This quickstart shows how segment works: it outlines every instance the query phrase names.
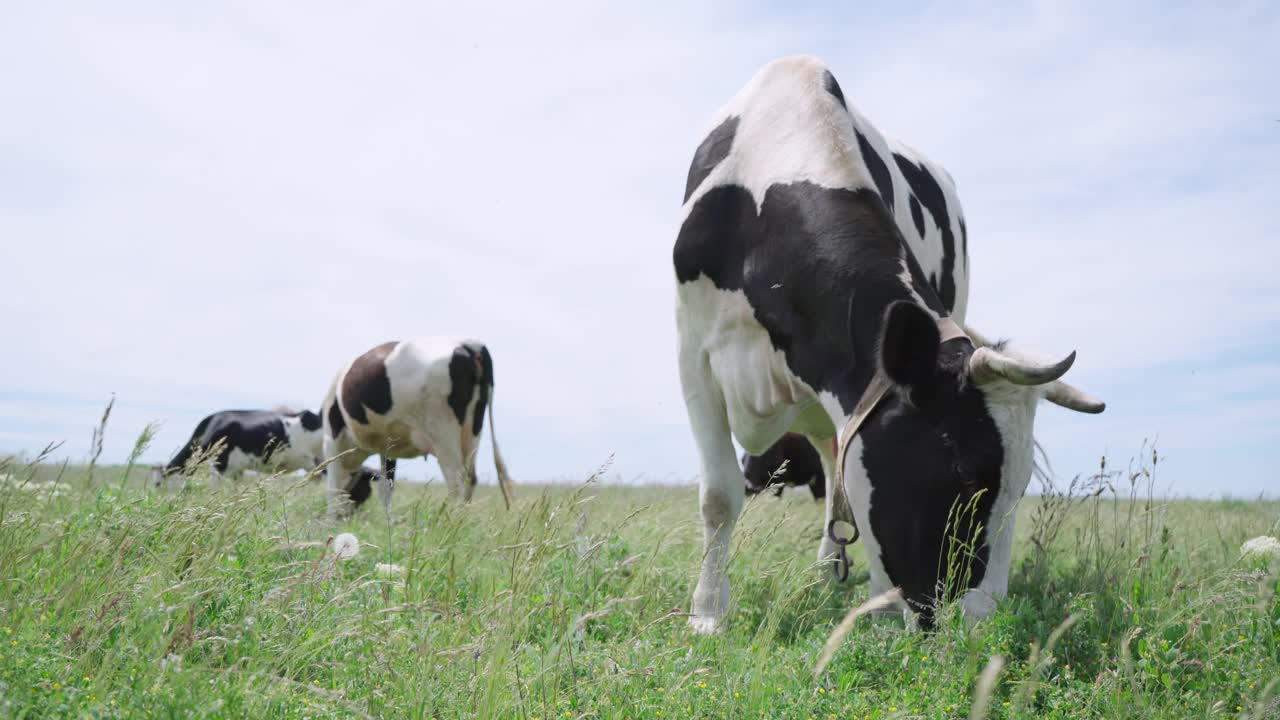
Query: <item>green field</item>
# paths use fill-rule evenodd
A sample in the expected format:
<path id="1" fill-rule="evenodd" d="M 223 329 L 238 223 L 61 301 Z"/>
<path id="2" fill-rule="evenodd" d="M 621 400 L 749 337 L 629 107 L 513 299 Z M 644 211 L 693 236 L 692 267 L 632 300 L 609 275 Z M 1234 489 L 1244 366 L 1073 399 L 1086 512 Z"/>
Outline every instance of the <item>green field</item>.
<path id="1" fill-rule="evenodd" d="M 813 672 L 821 648 L 847 611 L 866 599 L 866 584 L 835 586 L 814 566 L 822 508 L 800 492 L 748 501 L 731 566 L 735 603 L 724 634 L 704 639 L 687 631 L 685 618 L 702 547 L 695 488 L 519 487 L 515 510 L 506 513 L 493 486 L 482 486 L 470 507 L 451 507 L 439 485 L 399 485 L 390 523 L 374 499 L 349 524 L 327 524 L 321 484 L 296 477 L 248 480 L 158 494 L 143 489 L 144 468 L 27 466 L 9 462 L 0 501 L 0 718 L 376 717 L 503 718 L 969 718 L 979 677 L 996 656 L 1002 661 L 989 698 L 989 718 L 1280 717 L 1280 607 L 1276 595 L 1280 558 L 1241 557 L 1241 542 L 1280 531 L 1280 502 L 1152 502 L 1143 497 L 1148 477 L 1112 476 L 1115 489 L 1084 500 L 1027 498 L 1021 510 L 1010 595 L 993 618 L 970 627 L 946 608 L 935 633 L 909 630 L 896 618 L 860 617 L 823 674 Z M 325 542 L 338 532 L 353 532 L 362 542 L 357 556 L 340 562 Z M 378 571 L 380 562 L 401 566 L 404 576 Z"/>

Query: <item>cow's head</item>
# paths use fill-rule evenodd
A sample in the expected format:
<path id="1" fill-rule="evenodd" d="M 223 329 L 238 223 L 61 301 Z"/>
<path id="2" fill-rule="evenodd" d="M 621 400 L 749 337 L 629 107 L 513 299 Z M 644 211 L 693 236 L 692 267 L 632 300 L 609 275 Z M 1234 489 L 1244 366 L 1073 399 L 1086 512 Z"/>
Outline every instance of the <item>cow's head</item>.
<path id="1" fill-rule="evenodd" d="M 743 467 L 745 482 L 745 491 L 747 495 L 755 495 L 768 488 L 773 477 L 773 473 L 768 470 L 764 456 L 755 456 L 748 453 L 742 453 L 741 462 Z"/>
<path id="2" fill-rule="evenodd" d="M 1014 507 L 1027 487 L 1033 467 L 1032 426 L 1037 402 L 1042 398 L 1074 410 L 1098 414 L 1106 406 L 1059 380 L 1074 362 L 1074 353 L 1056 363 L 1034 363 L 970 335 L 942 341 L 936 319 L 912 302 L 897 302 L 886 313 L 879 350 L 879 364 L 893 386 L 840 459 L 855 505 L 865 508 L 872 536 L 867 552 L 877 552 L 888 577 L 880 580 L 901 588 L 904 598 L 928 620 L 935 600 L 975 588 L 964 598 L 967 615 L 986 615 L 992 599 L 1004 594 L 1007 582 Z"/>
<path id="3" fill-rule="evenodd" d="M 293 448 L 301 455 L 315 458 L 317 464 L 323 459 L 323 424 L 320 415 L 310 410 L 304 410 L 300 412 L 285 414 L 285 423 L 289 444 Z"/>

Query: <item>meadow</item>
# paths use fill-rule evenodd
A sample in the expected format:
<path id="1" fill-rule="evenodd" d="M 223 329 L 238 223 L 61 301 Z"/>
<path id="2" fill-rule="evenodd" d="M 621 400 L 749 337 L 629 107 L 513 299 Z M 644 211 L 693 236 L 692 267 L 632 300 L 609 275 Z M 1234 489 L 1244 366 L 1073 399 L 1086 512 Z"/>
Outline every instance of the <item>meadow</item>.
<path id="1" fill-rule="evenodd" d="M 299 476 L 250 479 L 157 492 L 145 488 L 146 468 L 0 460 L 0 717 L 9 718 L 608 718 L 1280 718 L 1280 604 L 1277 600 L 1279 557 L 1240 552 L 1245 540 L 1280 532 L 1280 503 L 1268 501 L 1164 501 L 1151 498 L 1158 458 L 1153 452 L 1115 472 L 1109 469 L 1021 505 L 1010 595 L 989 620 L 969 626 L 948 606 L 932 634 L 906 628 L 901 618 L 858 617 L 822 672 L 814 672 L 824 645 L 848 612 L 868 598 L 860 546 L 851 584 L 835 585 L 814 563 L 823 510 L 803 491 L 749 499 L 737 534 L 731 570 L 735 604 L 724 633 L 706 638 L 689 633 L 685 617 L 702 549 L 695 487 L 560 486 L 521 485 L 509 513 L 493 485 L 482 485 L 469 507 L 450 505 L 439 482 L 399 485 L 389 517 L 374 499 L 346 523 L 326 522 L 322 483 Z"/>

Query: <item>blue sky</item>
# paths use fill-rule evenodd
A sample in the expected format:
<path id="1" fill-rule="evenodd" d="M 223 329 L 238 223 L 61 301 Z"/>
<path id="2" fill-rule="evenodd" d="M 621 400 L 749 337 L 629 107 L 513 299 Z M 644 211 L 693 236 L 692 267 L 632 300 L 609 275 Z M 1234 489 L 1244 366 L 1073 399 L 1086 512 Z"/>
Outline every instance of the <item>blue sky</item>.
<path id="1" fill-rule="evenodd" d="M 478 335 L 495 351 L 499 437 L 517 480 L 580 479 L 612 456 L 611 478 L 687 481 L 698 471 L 677 380 L 670 257 L 687 163 L 709 118 L 763 63 L 785 54 L 815 53 L 832 65 L 848 99 L 881 128 L 943 163 L 956 179 L 968 221 L 973 269 L 969 321 L 984 332 L 1048 354 L 1080 351 L 1071 380 L 1109 401 L 1104 416 L 1087 417 L 1044 406 L 1036 428 L 1060 476 L 1090 470 L 1103 452 L 1123 464 L 1147 438 L 1159 437 L 1162 486 L 1181 496 L 1276 494 L 1280 453 L 1280 96 L 1280 8 L 1273 4 L 1063 3 L 839 5 L 756 3 L 547 4 L 509 9 L 422 4 L 243 3 L 209 6 L 163 3 L 27 4 L 10 8 L 0 29 L 0 239 L 5 327 L 0 366 L 0 451 L 26 451 L 63 439 L 65 456 L 83 459 L 96 418 L 112 392 L 118 397 L 105 455 L 121 460 L 146 421 L 165 423 L 148 460 L 162 460 L 212 409 L 317 404 L 342 362 L 385 339 L 437 334 Z M 437 468 L 414 464 L 409 471 L 423 478 Z"/>

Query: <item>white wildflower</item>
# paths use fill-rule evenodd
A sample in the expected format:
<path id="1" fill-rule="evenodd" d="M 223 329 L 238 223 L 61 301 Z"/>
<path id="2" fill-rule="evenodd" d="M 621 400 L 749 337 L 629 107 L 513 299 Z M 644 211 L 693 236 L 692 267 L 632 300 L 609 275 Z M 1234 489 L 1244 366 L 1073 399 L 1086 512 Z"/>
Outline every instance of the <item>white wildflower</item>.
<path id="1" fill-rule="evenodd" d="M 405 569 L 401 566 L 389 563 L 376 563 L 375 570 L 379 577 L 390 578 L 396 578 L 403 577 L 405 573 Z"/>
<path id="2" fill-rule="evenodd" d="M 348 560 L 358 555 L 360 542 L 358 538 L 352 533 L 341 533 L 334 538 L 333 547 L 335 555 L 338 560 Z"/>
<path id="3" fill-rule="evenodd" d="M 1263 535 L 1246 541 L 1241 547 L 1241 556 L 1249 556 L 1253 555 L 1264 556 L 1280 555 L 1280 540 L 1275 537 Z"/>

